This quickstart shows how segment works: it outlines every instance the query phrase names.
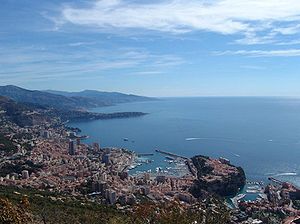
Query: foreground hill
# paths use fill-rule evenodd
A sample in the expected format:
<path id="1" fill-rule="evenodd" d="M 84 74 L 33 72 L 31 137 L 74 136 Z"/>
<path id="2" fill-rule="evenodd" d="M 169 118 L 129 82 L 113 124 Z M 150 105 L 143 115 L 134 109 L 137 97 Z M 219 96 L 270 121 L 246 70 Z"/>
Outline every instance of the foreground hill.
<path id="1" fill-rule="evenodd" d="M 150 100 L 151 98 L 137 96 L 133 95 L 129 95 L 118 93 L 109 93 L 94 91 L 89 90 L 77 93 L 71 93 L 55 91 L 45 91 L 29 90 L 15 86 L 11 85 L 5 86 L 0 86 L 0 95 L 12 99 L 17 102 L 33 104 L 38 105 L 60 109 L 70 109 L 68 110 L 90 108 L 104 106 L 112 105 L 116 103 L 120 103 L 137 101 L 141 101 Z"/>
<path id="2" fill-rule="evenodd" d="M 60 194 L 54 192 L 40 191 L 26 188 L 6 187 L 0 186 L 0 223 L 15 224 L 21 224 L 25 223 L 36 224 L 45 223 L 49 224 L 64 223 L 84 223 L 123 224 L 143 224 L 147 223 L 158 224 L 176 223 L 185 224 L 195 223 L 212 224 L 220 224 L 229 223 L 230 216 L 228 211 L 224 206 L 222 202 L 212 198 L 208 199 L 204 202 L 201 202 L 193 208 L 184 210 L 181 209 L 175 201 L 173 204 L 155 204 L 146 202 L 143 204 L 134 206 L 132 209 L 120 211 L 113 206 L 109 206 L 93 202 L 93 201 L 83 197 L 76 197 Z"/>

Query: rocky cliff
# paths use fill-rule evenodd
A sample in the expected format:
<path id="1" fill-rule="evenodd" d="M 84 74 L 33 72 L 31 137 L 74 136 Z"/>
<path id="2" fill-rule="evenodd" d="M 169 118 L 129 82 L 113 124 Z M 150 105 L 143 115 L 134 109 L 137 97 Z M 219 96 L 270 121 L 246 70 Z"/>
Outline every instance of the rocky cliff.
<path id="1" fill-rule="evenodd" d="M 197 178 L 193 185 L 190 189 L 191 193 L 196 197 L 201 197 L 207 192 L 219 195 L 220 196 L 229 196 L 237 194 L 241 188 L 243 188 L 246 182 L 246 179 L 244 171 L 241 167 L 236 167 L 230 164 L 229 160 L 223 159 L 212 159 L 208 157 L 200 156 L 196 156 L 191 159 L 197 171 Z"/>

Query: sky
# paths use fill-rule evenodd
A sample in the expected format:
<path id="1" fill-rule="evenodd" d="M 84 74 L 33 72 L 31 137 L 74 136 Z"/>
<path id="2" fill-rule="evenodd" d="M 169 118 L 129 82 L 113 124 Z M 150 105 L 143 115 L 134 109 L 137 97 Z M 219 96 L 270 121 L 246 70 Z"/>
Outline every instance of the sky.
<path id="1" fill-rule="evenodd" d="M 25 88 L 42 90 L 47 89 L 73 91 L 92 89 L 104 91 L 115 91 L 152 96 L 300 96 L 300 0 L 147 0 L 2 0 L 0 10 L 0 85 L 17 85 Z"/>

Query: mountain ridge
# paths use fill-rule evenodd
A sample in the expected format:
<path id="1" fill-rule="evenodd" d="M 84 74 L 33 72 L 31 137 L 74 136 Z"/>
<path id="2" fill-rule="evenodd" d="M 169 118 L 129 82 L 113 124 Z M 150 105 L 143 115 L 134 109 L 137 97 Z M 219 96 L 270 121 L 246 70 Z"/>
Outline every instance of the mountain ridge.
<path id="1" fill-rule="evenodd" d="M 141 101 L 153 100 L 153 98 L 146 97 L 129 94 L 126 94 L 114 92 L 102 92 L 94 90 L 86 90 L 79 92 L 69 92 L 49 90 L 45 91 L 35 90 L 30 90 L 16 86 L 12 85 L 8 85 L 4 86 L 0 86 L 0 96 L 4 96 L 9 98 L 17 102 L 26 103 L 49 107 L 59 109 L 79 110 L 98 107 L 114 105 L 114 104 L 121 103 Z"/>
<path id="2" fill-rule="evenodd" d="M 52 90 L 45 90 L 45 92 L 70 97 L 82 97 L 95 99 L 97 103 L 99 100 L 106 101 L 107 101 L 113 104 L 116 103 L 120 103 L 138 101 L 147 101 L 153 99 L 153 98 L 131 94 L 126 94 L 118 92 L 109 92 L 94 90 L 86 90 L 75 92 L 60 91 Z"/>

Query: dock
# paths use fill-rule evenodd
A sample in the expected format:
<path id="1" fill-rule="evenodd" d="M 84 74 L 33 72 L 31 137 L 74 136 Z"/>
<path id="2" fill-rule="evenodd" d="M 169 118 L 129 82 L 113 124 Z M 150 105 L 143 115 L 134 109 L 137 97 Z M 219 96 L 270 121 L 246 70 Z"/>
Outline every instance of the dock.
<path id="1" fill-rule="evenodd" d="M 186 160 L 190 159 L 189 158 L 179 155 L 169 152 L 157 149 L 155 151 L 162 154 L 176 158 L 180 158 Z"/>
<path id="2" fill-rule="evenodd" d="M 273 182 L 279 184 L 283 184 L 284 182 L 279 180 L 272 177 L 269 177 L 268 179 Z"/>
<path id="3" fill-rule="evenodd" d="M 139 157 L 148 156 L 152 156 L 155 154 L 151 153 L 138 153 L 137 156 Z"/>

